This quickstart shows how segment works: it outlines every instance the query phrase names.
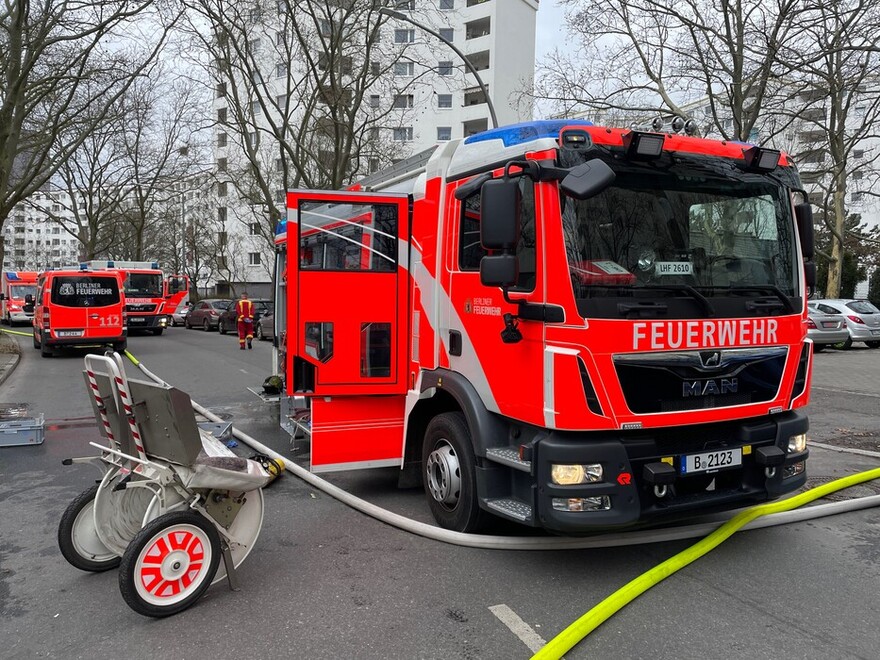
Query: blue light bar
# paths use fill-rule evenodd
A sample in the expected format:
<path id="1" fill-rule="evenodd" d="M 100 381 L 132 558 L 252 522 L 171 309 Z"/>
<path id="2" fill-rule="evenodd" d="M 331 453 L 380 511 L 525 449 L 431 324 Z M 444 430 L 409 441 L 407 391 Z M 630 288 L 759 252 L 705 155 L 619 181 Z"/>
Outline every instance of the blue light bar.
<path id="1" fill-rule="evenodd" d="M 115 266 L 115 262 L 111 260 L 108 260 L 107 263 L 107 268 L 114 268 Z"/>
<path id="2" fill-rule="evenodd" d="M 286 224 L 287 226 L 287 219 L 282 219 L 276 224 L 275 231 L 275 235 L 277 236 L 282 234 L 286 234 L 287 229 Z"/>
<path id="3" fill-rule="evenodd" d="M 573 120 L 555 119 L 553 120 L 540 120 L 510 125 L 485 131 L 466 138 L 463 143 L 468 144 L 492 140 L 501 140 L 506 148 L 512 146 L 533 141 L 542 138 L 548 138 L 557 139 L 561 130 L 568 126 L 581 126 L 586 127 L 593 126 L 593 123 L 585 120 Z"/>
<path id="4" fill-rule="evenodd" d="M 6 278 L 11 281 L 14 280 L 20 280 L 20 278 L 17 272 L 11 271 L 7 271 L 6 274 Z"/>
<path id="5" fill-rule="evenodd" d="M 81 262 L 79 268 L 80 270 L 85 271 L 83 270 L 88 270 L 89 266 L 89 264 L 84 262 Z"/>

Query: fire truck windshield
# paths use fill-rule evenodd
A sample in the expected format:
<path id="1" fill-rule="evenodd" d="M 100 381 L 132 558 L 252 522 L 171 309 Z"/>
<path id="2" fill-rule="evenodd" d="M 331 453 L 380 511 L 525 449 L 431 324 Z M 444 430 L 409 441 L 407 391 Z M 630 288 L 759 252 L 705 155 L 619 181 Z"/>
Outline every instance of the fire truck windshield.
<path id="1" fill-rule="evenodd" d="M 580 201 L 561 195 L 562 217 L 568 262 L 579 304 L 588 314 L 617 317 L 617 305 L 592 304 L 588 301 L 637 296 L 666 297 L 690 297 L 704 312 L 714 311 L 704 299 L 721 298 L 736 299 L 741 307 L 747 298 L 774 296 L 788 312 L 795 307 L 785 298 L 798 296 L 794 226 L 789 196 L 785 188 L 769 178 L 742 172 L 726 176 L 719 170 L 709 175 L 703 170 L 672 165 L 664 169 L 618 165 L 615 183 L 596 197 Z M 722 304 L 718 312 L 741 313 Z"/>
<path id="2" fill-rule="evenodd" d="M 10 288 L 10 297 L 14 299 L 24 299 L 28 295 L 36 296 L 37 288 L 35 285 L 12 285 Z"/>
<path id="3" fill-rule="evenodd" d="M 141 273 L 131 272 L 126 275 L 124 286 L 124 292 L 127 297 L 162 297 L 162 278 L 161 274 L 155 273 Z"/>

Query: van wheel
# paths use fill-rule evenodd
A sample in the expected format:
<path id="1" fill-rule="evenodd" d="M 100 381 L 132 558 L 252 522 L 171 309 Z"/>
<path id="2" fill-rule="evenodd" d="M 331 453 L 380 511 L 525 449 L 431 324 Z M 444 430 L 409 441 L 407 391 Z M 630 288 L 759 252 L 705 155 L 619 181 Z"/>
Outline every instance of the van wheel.
<path id="1" fill-rule="evenodd" d="M 471 436 L 463 414 L 459 412 L 447 412 L 433 418 L 427 428 L 422 449 L 422 461 L 425 491 L 430 509 L 437 523 L 443 528 L 461 532 L 477 532 L 485 526 L 490 514 L 480 509 L 476 485 L 476 460 L 472 446 Z"/>
<path id="2" fill-rule="evenodd" d="M 41 345 L 40 341 L 38 341 L 36 332 L 34 332 L 33 337 L 33 345 L 34 349 L 40 349 Z"/>
<path id="3" fill-rule="evenodd" d="M 39 346 L 41 353 L 41 357 L 46 358 L 53 357 L 54 351 L 48 346 L 44 342 Z"/>

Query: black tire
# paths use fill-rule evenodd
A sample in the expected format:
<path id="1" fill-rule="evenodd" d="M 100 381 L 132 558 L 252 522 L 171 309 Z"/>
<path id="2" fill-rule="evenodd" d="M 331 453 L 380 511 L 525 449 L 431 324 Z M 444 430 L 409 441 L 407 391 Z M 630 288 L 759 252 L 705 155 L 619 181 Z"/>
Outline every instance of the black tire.
<path id="1" fill-rule="evenodd" d="M 218 322 L 218 332 L 223 335 L 227 335 L 227 329 L 225 323 L 222 318 Z"/>
<path id="2" fill-rule="evenodd" d="M 33 345 L 34 349 L 40 349 L 41 345 L 41 342 L 37 339 L 37 335 L 35 331 L 33 334 Z"/>
<path id="3" fill-rule="evenodd" d="M 119 580 L 120 590 L 125 601 L 132 609 L 142 615 L 159 618 L 175 614 L 194 604 L 210 586 L 216 573 L 221 556 L 220 537 L 213 524 L 199 514 L 189 511 L 179 511 L 166 514 L 150 522 L 139 531 L 128 545 L 120 563 Z M 166 589 L 181 589 L 176 593 L 156 595 L 163 585 L 168 585 Z M 197 569 L 198 573 L 193 578 L 190 573 Z M 210 553 L 206 566 L 205 553 Z M 167 598 L 167 605 L 162 603 Z"/>
<path id="4" fill-rule="evenodd" d="M 123 353 L 127 348 L 127 340 L 123 340 L 125 341 L 114 343 L 113 346 L 113 350 L 118 353 Z"/>
<path id="5" fill-rule="evenodd" d="M 871 349 L 875 349 L 880 348 L 880 341 L 869 341 L 864 343 Z"/>
<path id="6" fill-rule="evenodd" d="M 49 358 L 54 356 L 54 352 L 52 348 L 46 345 L 45 342 L 41 342 L 40 349 L 41 357 L 45 358 Z"/>
<path id="7" fill-rule="evenodd" d="M 480 508 L 476 485 L 476 462 L 469 430 L 464 415 L 459 412 L 446 412 L 433 418 L 426 429 L 422 450 L 422 465 L 425 492 L 431 512 L 440 527 L 461 532 L 476 532 L 483 528 L 489 520 L 489 514 Z"/>
<path id="8" fill-rule="evenodd" d="M 62 515 L 58 530 L 58 544 L 62 554 L 69 563 L 80 570 L 91 572 L 103 572 L 117 567 L 121 563 L 121 558 L 105 548 L 98 538 L 89 529 L 95 523 L 91 517 L 95 497 L 98 491 L 98 485 L 94 485 L 76 497 L 68 506 Z"/>
<path id="9" fill-rule="evenodd" d="M 832 345 L 834 349 L 842 350 L 846 350 L 850 349 L 853 343 L 852 338 L 848 337 L 845 341 L 836 343 Z"/>
<path id="10" fill-rule="evenodd" d="M 813 347 L 814 353 L 819 353 L 825 350 L 826 346 L 825 344 L 818 344 L 814 343 Z"/>
<path id="11" fill-rule="evenodd" d="M 203 322 L 203 331 L 207 332 L 211 331 L 210 322 L 206 317 Z"/>
<path id="12" fill-rule="evenodd" d="M 152 330 L 152 333 L 156 336 L 160 336 L 164 333 L 164 328 L 159 327 L 161 328 L 156 328 Z"/>

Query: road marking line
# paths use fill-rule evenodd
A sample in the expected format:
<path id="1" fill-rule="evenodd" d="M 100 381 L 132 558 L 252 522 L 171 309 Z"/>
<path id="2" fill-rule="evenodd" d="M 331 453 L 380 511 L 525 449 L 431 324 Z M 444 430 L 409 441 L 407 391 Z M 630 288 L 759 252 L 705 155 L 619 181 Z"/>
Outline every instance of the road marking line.
<path id="1" fill-rule="evenodd" d="M 503 623 L 528 647 L 531 652 L 536 653 L 546 645 L 546 641 L 542 638 L 524 621 L 510 608 L 504 604 L 493 606 L 487 608 Z"/>
<path id="2" fill-rule="evenodd" d="M 239 371 L 245 374 L 249 374 L 248 373 L 245 369 L 240 368 Z"/>
<path id="3" fill-rule="evenodd" d="M 810 389 L 826 392 L 831 392 L 841 394 L 847 394 L 875 398 L 880 398 L 880 394 L 861 392 L 856 391 L 844 390 L 833 388 L 827 388 L 814 386 Z"/>
<path id="4" fill-rule="evenodd" d="M 808 441 L 809 446 L 813 446 L 838 452 L 847 453 L 873 457 L 880 457 L 880 452 L 844 447 L 836 446 L 813 441 Z"/>

